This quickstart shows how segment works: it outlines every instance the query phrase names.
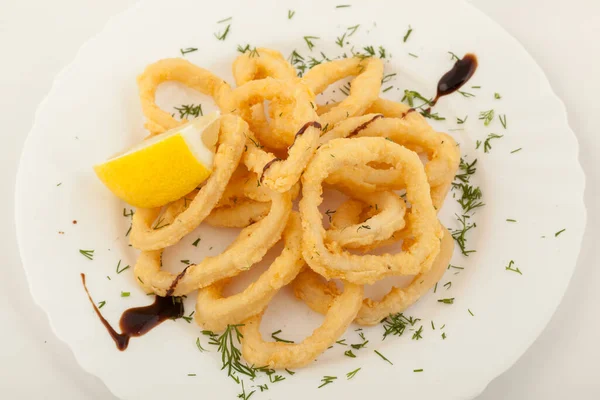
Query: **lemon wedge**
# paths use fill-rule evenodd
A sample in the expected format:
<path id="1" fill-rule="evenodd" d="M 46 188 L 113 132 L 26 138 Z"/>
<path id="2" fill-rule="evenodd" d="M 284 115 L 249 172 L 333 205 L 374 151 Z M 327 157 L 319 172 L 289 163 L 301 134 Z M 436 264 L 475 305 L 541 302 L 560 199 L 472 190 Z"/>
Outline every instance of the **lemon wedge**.
<path id="1" fill-rule="evenodd" d="M 215 112 L 208 115 L 197 118 L 179 127 L 148 139 L 126 151 L 118 154 L 107 161 L 94 167 L 95 172 L 102 182 L 119 198 L 136 207 L 149 208 L 162 206 L 183 197 L 207 179 L 212 171 L 213 160 L 220 127 L 219 113 Z"/>

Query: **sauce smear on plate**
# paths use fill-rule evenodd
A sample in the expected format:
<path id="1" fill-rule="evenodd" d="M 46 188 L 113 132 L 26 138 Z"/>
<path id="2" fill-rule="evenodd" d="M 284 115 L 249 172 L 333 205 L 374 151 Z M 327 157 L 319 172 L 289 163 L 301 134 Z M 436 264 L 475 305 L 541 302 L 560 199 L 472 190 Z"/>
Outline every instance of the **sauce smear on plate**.
<path id="1" fill-rule="evenodd" d="M 85 274 L 81 273 L 81 277 L 84 288 L 91 303 L 96 313 L 114 341 L 118 349 L 122 351 L 127 348 L 131 337 L 138 337 L 143 335 L 166 320 L 181 318 L 184 313 L 184 309 L 183 304 L 179 298 L 169 296 L 165 297 L 156 296 L 154 303 L 147 306 L 131 308 L 123 312 L 119 322 L 121 333 L 118 333 L 103 316 L 93 300 L 87 288 L 86 283 Z"/>

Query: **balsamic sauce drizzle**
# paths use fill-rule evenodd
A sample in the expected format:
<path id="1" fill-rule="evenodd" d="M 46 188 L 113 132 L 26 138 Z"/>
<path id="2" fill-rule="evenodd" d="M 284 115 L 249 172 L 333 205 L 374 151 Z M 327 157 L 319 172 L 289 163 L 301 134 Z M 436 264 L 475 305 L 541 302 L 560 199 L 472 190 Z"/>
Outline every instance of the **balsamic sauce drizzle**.
<path id="1" fill-rule="evenodd" d="M 478 66 L 477 58 L 473 53 L 468 53 L 461 59 L 457 60 L 452 68 L 442 76 L 437 85 L 437 92 L 435 98 L 429 103 L 429 107 L 423 112 L 429 113 L 432 107 L 436 105 L 437 101 L 442 97 L 450 94 L 460 89 L 474 74 Z M 403 118 L 410 113 L 416 111 L 414 107 L 403 113 L 402 118 Z"/>
<path id="2" fill-rule="evenodd" d="M 162 297 L 156 296 L 154 303 L 147 306 L 131 308 L 123 312 L 119 322 L 121 333 L 118 333 L 103 316 L 93 300 L 87 288 L 86 283 L 85 274 L 81 273 L 82 282 L 88 298 L 100 320 L 107 330 L 119 350 L 124 351 L 128 346 L 131 337 L 138 337 L 144 335 L 167 319 L 174 319 L 181 318 L 184 314 L 184 307 L 180 298 L 174 297 Z"/>
<path id="3" fill-rule="evenodd" d="M 316 121 L 311 121 L 306 123 L 305 123 L 295 135 L 293 143 L 288 147 L 288 151 L 293 147 L 297 138 L 303 134 L 304 134 L 307 129 L 312 126 L 318 129 L 323 129 L 320 123 Z M 262 183 L 266 170 L 275 162 L 282 160 L 279 158 L 275 158 L 264 165 L 263 170 L 259 179 L 259 182 Z"/>

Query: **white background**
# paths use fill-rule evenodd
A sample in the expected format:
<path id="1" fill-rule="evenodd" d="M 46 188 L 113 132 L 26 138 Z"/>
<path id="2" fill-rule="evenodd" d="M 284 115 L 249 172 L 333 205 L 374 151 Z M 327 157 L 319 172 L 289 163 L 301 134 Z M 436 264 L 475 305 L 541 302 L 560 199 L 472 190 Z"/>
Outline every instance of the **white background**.
<path id="1" fill-rule="evenodd" d="M 45 315 L 33 304 L 20 262 L 14 232 L 14 182 L 19 156 L 38 104 L 49 90 L 54 77 L 74 56 L 78 48 L 91 36 L 100 30 L 111 16 L 134 4 L 136 0 L 104 0 L 95 2 L 79 0 L 0 0 L 0 175 L 3 193 L 0 197 L 0 252 L 2 258 L 0 288 L 0 397 L 8 399 L 114 399 L 102 383 L 79 368 L 67 346 L 54 337 Z M 537 341 L 511 369 L 491 383 L 479 400 L 519 399 L 548 400 L 574 398 L 583 400 L 600 398 L 600 306 L 596 292 L 600 279 L 600 261 L 595 251 L 600 240 L 600 132 L 596 126 L 600 120 L 600 2 L 596 0 L 472 0 L 473 4 L 497 21 L 523 44 L 545 71 L 554 89 L 567 106 L 570 124 L 579 139 L 581 163 L 587 175 L 586 204 L 588 208 L 588 224 L 577 269 L 562 303 L 546 329 Z M 562 192 L 560 182 L 548 189 L 548 196 L 569 196 Z M 497 321 L 505 325 L 511 321 Z"/>

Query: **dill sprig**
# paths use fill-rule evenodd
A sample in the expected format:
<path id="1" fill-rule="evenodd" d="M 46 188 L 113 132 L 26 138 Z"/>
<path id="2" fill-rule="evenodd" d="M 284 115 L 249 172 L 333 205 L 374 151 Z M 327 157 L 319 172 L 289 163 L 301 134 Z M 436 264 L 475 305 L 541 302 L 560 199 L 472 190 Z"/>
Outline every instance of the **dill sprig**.
<path id="1" fill-rule="evenodd" d="M 437 112 L 435 113 L 430 113 L 432 112 L 428 109 L 424 110 L 419 113 L 424 117 L 430 119 L 438 120 L 439 121 L 444 120 L 447 118 L 440 116 Z"/>
<path id="2" fill-rule="evenodd" d="M 160 217 L 152 229 L 155 230 L 157 230 L 165 227 L 171 224 L 169 223 L 164 223 L 165 221 L 163 217 Z"/>
<path id="3" fill-rule="evenodd" d="M 352 36 L 357 30 L 360 26 L 360 24 L 358 24 L 347 28 L 348 32 L 351 32 L 347 35 L 349 36 Z"/>
<path id="4" fill-rule="evenodd" d="M 457 118 L 457 124 L 463 124 L 467 121 L 468 117 L 468 115 L 467 115 L 462 119 L 457 117 L 456 120 Z"/>
<path id="5" fill-rule="evenodd" d="M 261 393 L 262 392 L 269 389 L 267 384 L 262 384 L 257 387 L 260 389 Z"/>
<path id="6" fill-rule="evenodd" d="M 378 50 L 379 58 L 384 59 L 387 57 L 387 53 L 385 48 L 381 46 L 378 46 Z"/>
<path id="7" fill-rule="evenodd" d="M 195 118 L 203 115 L 202 105 L 200 104 L 197 105 L 191 104 L 187 105 L 182 105 L 179 107 L 174 107 L 179 113 L 180 120 L 181 119 L 185 119 L 189 116 L 193 116 Z"/>
<path id="8" fill-rule="evenodd" d="M 80 249 L 79 252 L 85 257 L 90 260 L 93 260 L 94 254 L 94 250 L 84 250 Z"/>
<path id="9" fill-rule="evenodd" d="M 294 341 L 288 340 L 283 339 L 277 336 L 275 336 L 282 332 L 282 330 L 281 329 L 272 333 L 271 336 L 276 342 L 290 343 L 294 343 Z"/>
<path id="10" fill-rule="evenodd" d="M 231 24 L 228 24 L 223 32 L 221 34 L 220 32 L 214 33 L 214 35 L 218 40 L 223 41 L 225 40 L 229 33 L 230 32 Z"/>
<path id="11" fill-rule="evenodd" d="M 462 172 L 455 176 L 455 179 L 465 183 L 469 183 L 470 177 L 476 173 L 476 169 L 475 165 L 477 164 L 477 159 L 470 163 L 465 162 L 464 158 L 460 158 L 459 169 Z"/>
<path id="12" fill-rule="evenodd" d="M 296 68 L 298 77 L 301 77 L 307 68 L 308 68 L 304 57 L 299 54 L 295 49 L 290 55 L 287 60 Z"/>
<path id="13" fill-rule="evenodd" d="M 181 318 L 185 320 L 187 323 L 191 323 L 191 322 L 193 318 L 194 313 L 195 315 L 195 311 L 193 311 L 187 316 L 182 316 Z"/>
<path id="14" fill-rule="evenodd" d="M 126 270 L 130 268 L 130 266 L 128 265 L 121 269 L 121 267 L 120 269 L 121 261 L 120 259 L 116 268 L 116 273 L 119 274 Z"/>
<path id="15" fill-rule="evenodd" d="M 462 95 L 462 96 L 467 98 L 470 97 L 475 97 L 475 95 L 471 93 L 467 92 L 465 92 L 458 90 L 457 92 Z"/>
<path id="16" fill-rule="evenodd" d="M 495 113 L 493 109 L 491 109 L 489 110 L 480 112 L 479 116 L 479 120 L 483 120 L 484 126 L 488 126 L 492 121 L 494 119 Z"/>
<path id="17" fill-rule="evenodd" d="M 356 358 L 356 355 L 351 351 L 353 350 L 348 350 L 344 352 L 344 355 L 351 358 Z"/>
<path id="18" fill-rule="evenodd" d="M 422 339 L 423 326 L 421 325 L 418 330 L 413 333 L 412 340 L 418 340 Z"/>
<path id="19" fill-rule="evenodd" d="M 309 49 L 311 52 L 315 45 L 314 46 L 313 40 L 317 40 L 321 38 L 320 37 L 312 36 L 304 36 L 303 38 L 307 45 Z"/>
<path id="20" fill-rule="evenodd" d="M 460 57 L 459 57 L 454 53 L 450 51 L 448 51 L 448 55 L 449 53 L 451 57 L 450 60 L 454 61 L 453 60 L 459 61 L 460 59 Z"/>
<path id="21" fill-rule="evenodd" d="M 339 47 L 343 47 L 345 38 L 346 38 L 347 33 L 346 31 L 343 35 L 337 38 L 336 39 L 336 43 Z"/>
<path id="22" fill-rule="evenodd" d="M 98 304 L 98 309 L 101 309 L 106 303 L 106 301 L 100 301 Z"/>
<path id="23" fill-rule="evenodd" d="M 501 99 L 501 95 L 500 94 L 496 92 L 495 94 L 494 92 L 494 98 L 497 99 Z"/>
<path id="24" fill-rule="evenodd" d="M 427 106 L 431 105 L 431 99 L 428 99 L 421 95 L 419 92 L 411 90 L 404 90 L 404 95 L 401 101 L 404 102 L 406 101 L 409 106 L 414 107 L 414 100 L 417 99 L 423 101 L 424 103 L 417 107 L 415 108 L 422 108 L 423 106 Z"/>
<path id="25" fill-rule="evenodd" d="M 468 256 L 471 253 L 475 252 L 477 250 L 467 250 L 466 247 L 467 240 L 466 235 L 468 231 L 476 227 L 476 223 L 469 223 L 467 220 L 471 217 L 468 215 L 457 216 L 457 219 L 461 225 L 461 227 L 457 229 L 450 231 L 452 236 L 459 246 L 461 252 L 464 256 Z"/>
<path id="26" fill-rule="evenodd" d="M 235 374 L 238 373 L 246 375 L 252 379 L 256 377 L 256 373 L 257 369 L 247 365 L 241 361 L 241 352 L 237 346 L 243 336 L 238 328 L 243 324 L 237 324 L 235 325 L 228 325 L 224 332 L 220 335 L 217 335 L 209 331 L 203 331 L 202 334 L 208 334 L 210 338 L 209 344 L 218 346 L 218 350 L 221 354 L 222 370 L 226 369 L 229 377 L 237 378 Z"/>
<path id="27" fill-rule="evenodd" d="M 317 388 L 322 388 L 322 387 L 327 385 L 331 383 L 338 378 L 334 376 L 324 376 L 321 380 L 322 384 Z"/>
<path id="28" fill-rule="evenodd" d="M 367 345 L 369 341 L 365 339 L 364 333 L 360 332 L 359 335 L 363 342 L 358 344 L 351 344 L 351 347 L 354 349 L 359 350 L 363 348 Z"/>
<path id="29" fill-rule="evenodd" d="M 461 197 L 456 201 L 462 206 L 463 212 L 467 213 L 477 208 L 481 207 L 485 205 L 481 200 L 483 196 L 480 188 L 471 185 L 467 183 L 452 183 L 453 189 L 457 189 L 461 190 Z"/>
<path id="30" fill-rule="evenodd" d="M 509 264 L 505 267 L 505 270 L 511 271 L 519 274 L 522 275 L 522 273 L 518 267 L 517 268 L 513 268 L 514 262 L 513 260 L 510 260 Z"/>
<path id="31" fill-rule="evenodd" d="M 393 363 L 381 353 L 379 351 L 375 350 L 374 351 L 375 353 L 380 356 L 380 357 L 391 365 L 393 365 Z"/>
<path id="32" fill-rule="evenodd" d="M 289 11 L 288 9 L 288 19 L 292 19 L 295 14 L 295 11 L 294 11 L 290 9 Z"/>
<path id="33" fill-rule="evenodd" d="M 242 400 L 248 400 L 255 392 L 255 390 L 247 394 L 246 393 L 244 385 L 244 381 L 241 381 L 242 391 L 241 393 L 237 395 L 238 398 Z"/>
<path id="34" fill-rule="evenodd" d="M 402 336 L 408 326 L 414 326 L 416 322 L 420 321 L 420 319 L 411 317 L 412 316 L 407 317 L 402 313 L 398 313 L 392 314 L 382 320 L 382 324 L 384 328 L 383 341 L 389 335 Z"/>
<path id="35" fill-rule="evenodd" d="M 256 57 L 260 57 L 260 55 L 258 52 L 256 47 L 251 47 L 250 44 L 245 44 L 247 45 L 243 47 L 240 45 L 237 46 L 237 51 L 243 54 L 244 54 L 249 51 L 249 57 L 252 58 Z"/>
<path id="36" fill-rule="evenodd" d="M 181 48 L 180 51 L 181 55 L 183 56 L 188 53 L 194 52 L 198 50 L 198 48 L 188 47 L 190 48 L 184 48 L 186 49 Z"/>
<path id="37" fill-rule="evenodd" d="M 488 153 L 492 149 L 491 140 L 496 139 L 502 138 L 504 136 L 493 133 L 492 133 L 487 136 L 487 137 L 483 143 L 483 145 L 484 153 Z M 478 141 L 478 145 L 475 147 L 478 148 L 481 143 L 482 142 Z"/>
<path id="38" fill-rule="evenodd" d="M 366 46 L 362 48 L 366 53 L 368 57 L 372 57 L 376 55 L 375 50 L 373 46 Z"/>
<path id="39" fill-rule="evenodd" d="M 507 129 L 507 123 L 506 114 L 500 114 L 498 117 L 504 129 Z"/>
<path id="40" fill-rule="evenodd" d="M 382 85 L 384 83 L 390 82 L 389 81 L 394 78 L 393 77 L 397 75 L 397 73 L 394 73 L 390 74 L 384 75 L 381 81 Z"/>
<path id="41" fill-rule="evenodd" d="M 203 348 L 201 344 L 200 337 L 197 337 L 196 344 L 196 346 L 200 352 L 203 352 L 207 350 Z"/>
<path id="42" fill-rule="evenodd" d="M 348 380 L 352 379 L 361 369 L 362 368 L 357 368 L 357 369 L 350 372 L 346 374 Z"/>
<path id="43" fill-rule="evenodd" d="M 403 42 L 405 43 L 407 41 L 411 34 L 413 30 L 411 26 L 409 25 L 408 29 L 406 33 L 403 38 Z"/>
<path id="44" fill-rule="evenodd" d="M 567 228 L 565 228 L 561 230 L 557 232 L 556 232 L 554 236 L 557 237 L 562 233 L 567 230 L 565 229 Z"/>

